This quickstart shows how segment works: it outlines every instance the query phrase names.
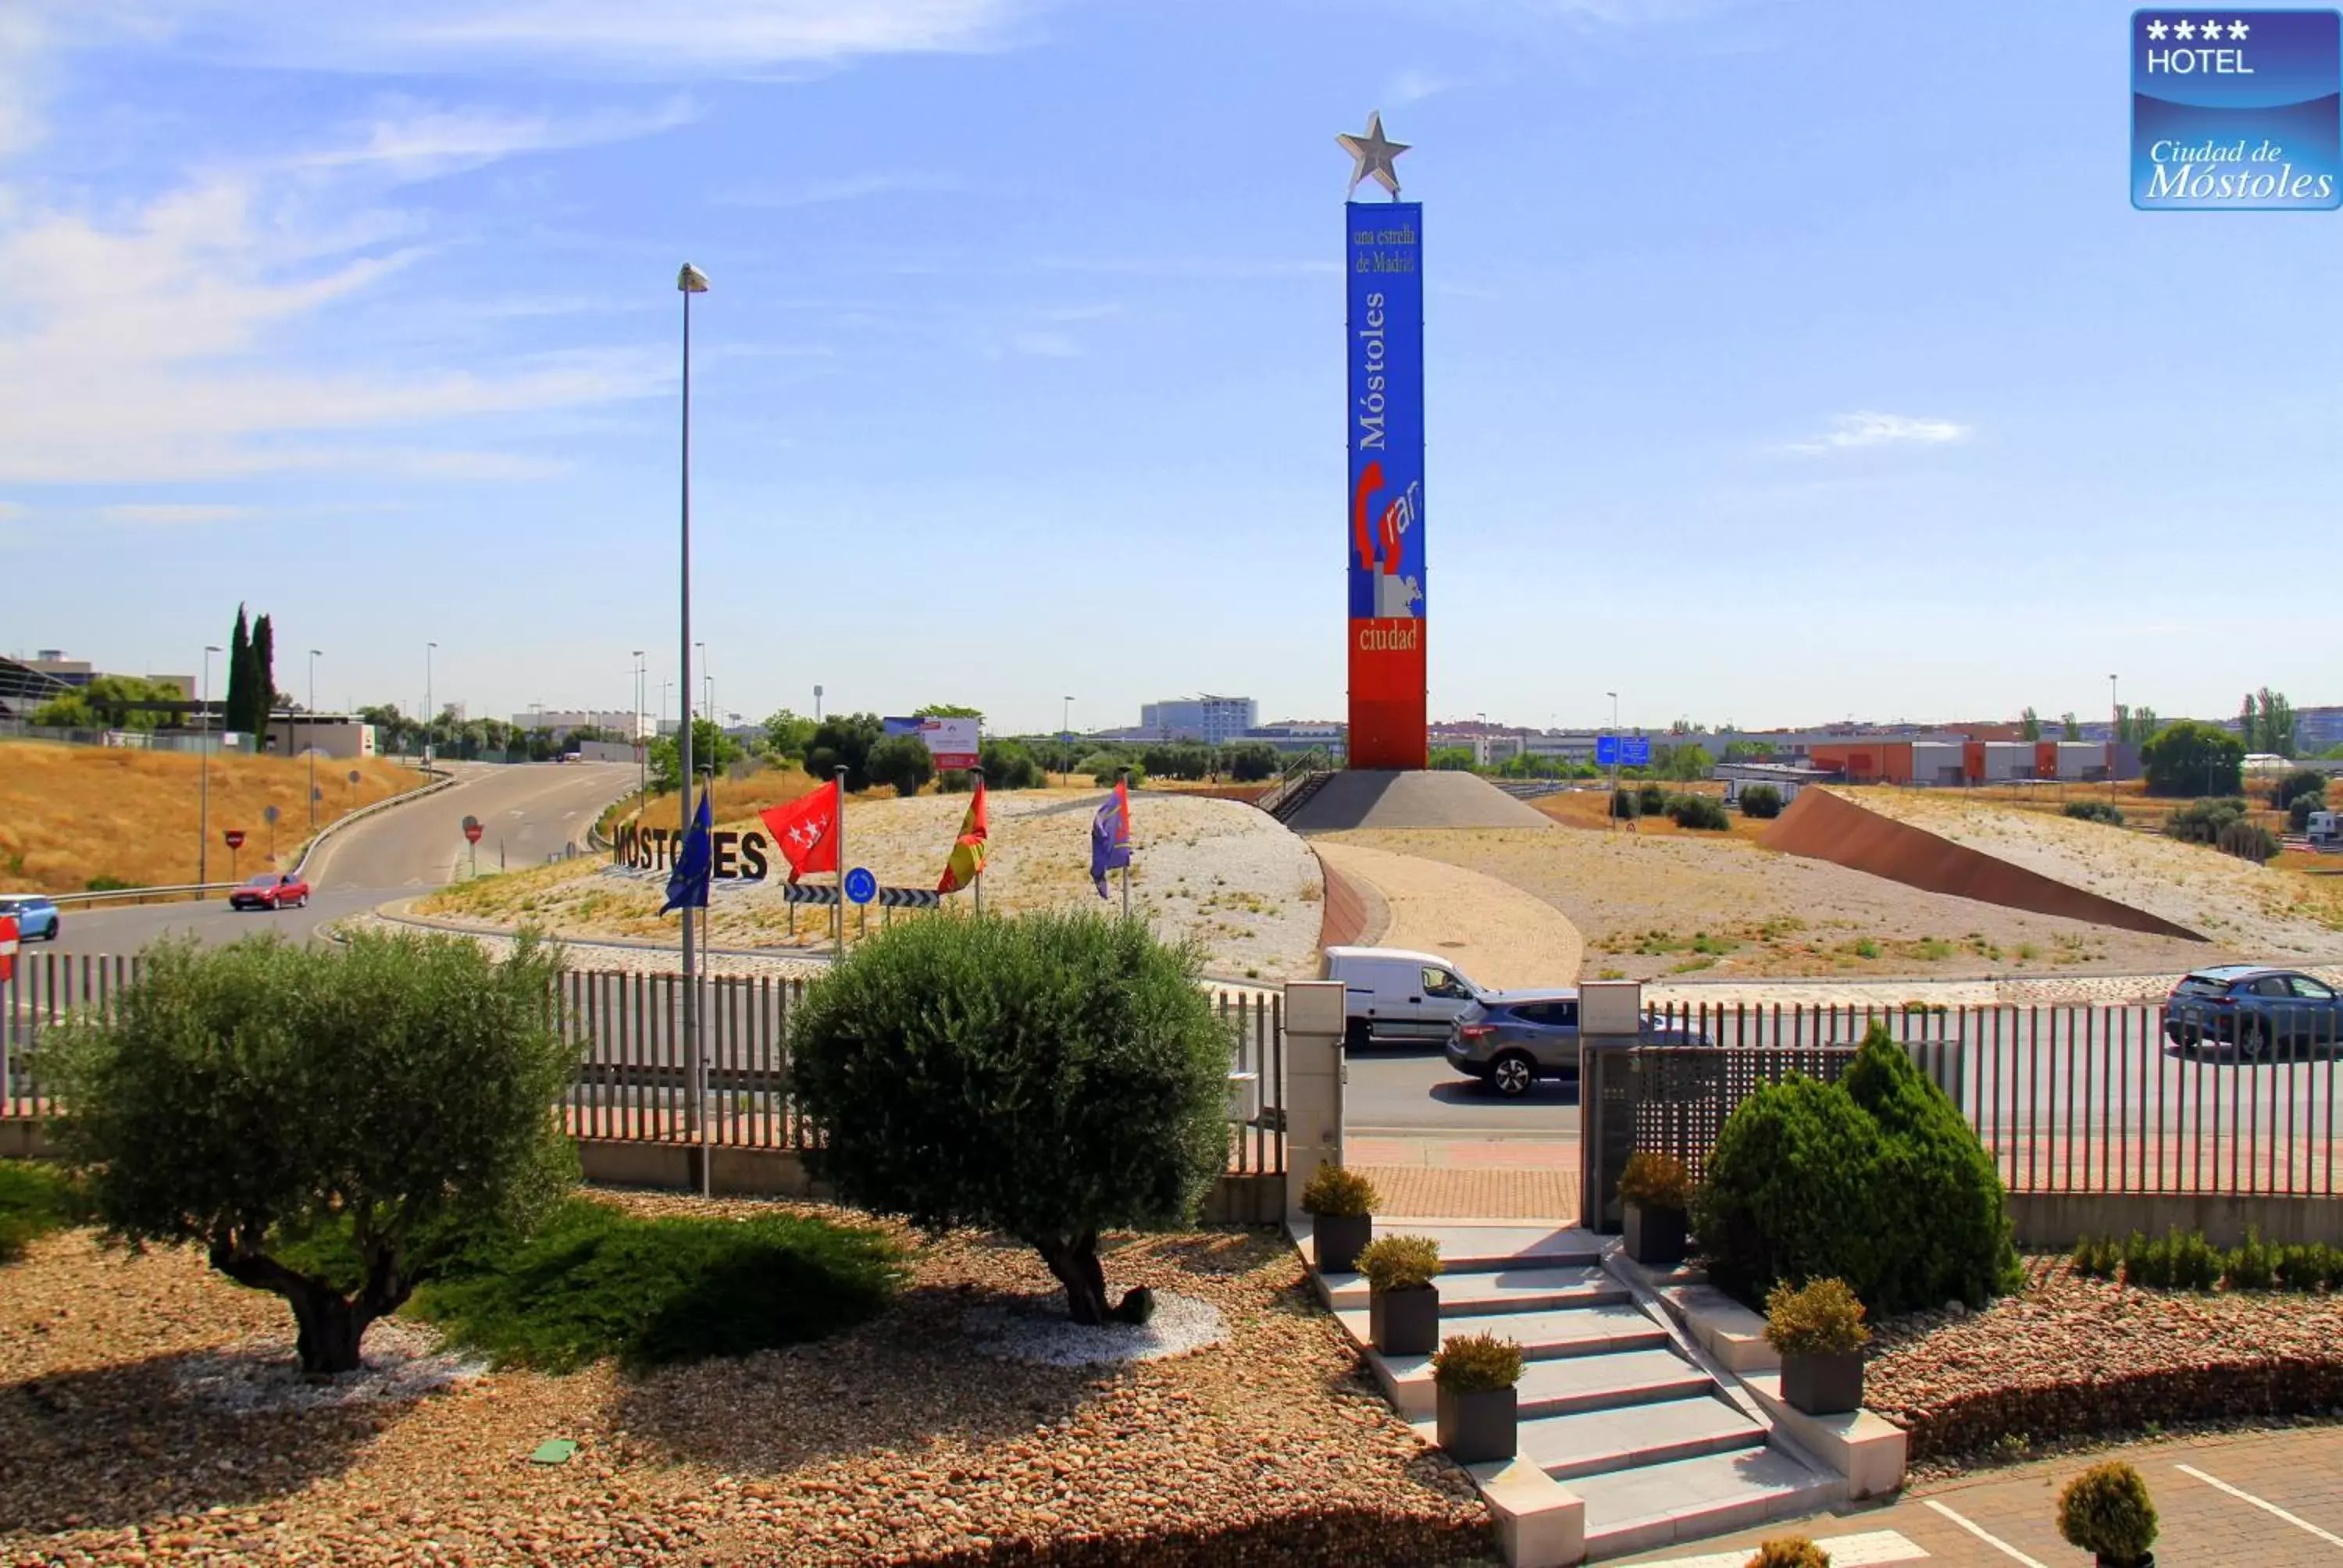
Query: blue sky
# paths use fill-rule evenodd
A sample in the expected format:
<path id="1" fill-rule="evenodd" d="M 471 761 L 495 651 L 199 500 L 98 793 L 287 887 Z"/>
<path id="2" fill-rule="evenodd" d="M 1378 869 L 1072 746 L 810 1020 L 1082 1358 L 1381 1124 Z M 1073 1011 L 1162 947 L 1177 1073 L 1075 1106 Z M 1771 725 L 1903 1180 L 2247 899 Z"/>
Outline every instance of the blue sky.
<path id="1" fill-rule="evenodd" d="M 115 668 L 190 669 L 243 599 L 276 616 L 281 685 L 320 647 L 319 701 L 420 700 L 426 640 L 437 640 L 436 691 L 484 713 L 631 702 L 631 649 L 652 649 L 653 684 L 674 674 L 678 264 L 696 261 L 715 285 L 694 307 L 696 615 L 725 711 L 856 708 L 973 701 L 1008 729 L 1134 722 L 1141 700 L 1202 689 L 1253 693 L 1269 717 L 1342 714 L 1344 513 L 1341 201 L 1349 165 L 1332 139 L 1383 109 L 1409 196 L 1425 201 L 1432 709 L 1558 724 L 1674 719 L 1755 724 L 2106 710 L 2108 672 L 2162 713 L 2230 713 L 2248 686 L 2343 701 L 2330 560 L 2343 467 L 2343 214 L 2138 214 L 2127 203 L 2127 4 L 1798 4 L 1786 0 L 1203 0 L 1171 5 L 970 0 L 411 0 L 395 8 L 226 0 L 0 1 L 0 649 L 63 646 Z"/>

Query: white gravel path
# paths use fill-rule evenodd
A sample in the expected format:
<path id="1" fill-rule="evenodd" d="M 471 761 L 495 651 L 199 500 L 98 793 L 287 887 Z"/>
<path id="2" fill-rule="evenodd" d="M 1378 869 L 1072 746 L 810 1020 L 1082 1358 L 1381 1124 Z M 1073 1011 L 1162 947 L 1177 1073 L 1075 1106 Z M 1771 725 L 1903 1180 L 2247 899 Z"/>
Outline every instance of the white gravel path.
<path id="1" fill-rule="evenodd" d="M 364 1339 L 362 1369 L 331 1378 L 311 1379 L 301 1373 L 291 1339 L 280 1336 L 253 1338 L 187 1359 L 174 1370 L 175 1384 L 184 1397 L 241 1415 L 308 1411 L 359 1404 L 411 1402 L 487 1372 L 488 1363 L 441 1349 L 441 1336 L 428 1328 L 396 1318 L 372 1323 Z"/>
<path id="2" fill-rule="evenodd" d="M 1154 1313 L 1147 1324 L 1080 1325 L 1066 1317 L 1063 1295 L 1030 1298 L 1010 1305 L 989 1305 L 970 1309 L 963 1323 L 977 1349 L 986 1354 L 1037 1364 L 1075 1366 L 1151 1361 L 1186 1354 L 1227 1341 L 1230 1331 L 1219 1309 L 1208 1301 L 1164 1292 L 1157 1296 Z"/>

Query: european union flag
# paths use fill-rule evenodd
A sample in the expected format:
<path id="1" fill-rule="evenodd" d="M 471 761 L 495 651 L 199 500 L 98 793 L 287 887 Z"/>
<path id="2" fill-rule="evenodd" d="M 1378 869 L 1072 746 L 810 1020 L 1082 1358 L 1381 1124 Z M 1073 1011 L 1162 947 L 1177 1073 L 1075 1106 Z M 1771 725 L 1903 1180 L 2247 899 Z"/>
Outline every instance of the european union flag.
<path id="1" fill-rule="evenodd" d="M 679 908 L 706 908 L 709 904 L 712 868 L 712 819 L 710 793 L 702 792 L 692 826 L 689 831 L 668 883 L 667 900 L 660 910 L 662 914 Z"/>

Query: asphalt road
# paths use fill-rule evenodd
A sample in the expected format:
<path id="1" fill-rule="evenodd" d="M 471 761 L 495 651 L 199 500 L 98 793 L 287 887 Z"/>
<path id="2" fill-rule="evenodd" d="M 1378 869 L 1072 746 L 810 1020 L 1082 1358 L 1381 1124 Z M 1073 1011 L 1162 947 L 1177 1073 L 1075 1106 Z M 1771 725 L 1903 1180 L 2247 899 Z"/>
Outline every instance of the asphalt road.
<path id="1" fill-rule="evenodd" d="M 1344 1125 L 1353 1134 L 1396 1132 L 1414 1136 L 1443 1134 L 1472 1138 L 1575 1139 L 1580 1132 L 1576 1084 L 1543 1081 L 1519 1101 L 1507 1101 L 1452 1070 L 1437 1049 L 1376 1048 L 1348 1052 Z"/>
<path id="2" fill-rule="evenodd" d="M 478 817 L 485 828 L 478 858 L 483 871 L 499 863 L 518 867 L 540 862 L 573 840 L 582 845 L 594 816 L 636 784 L 638 769 L 624 763 L 549 763 L 518 765 L 449 764 L 456 786 L 380 813 L 327 839 L 312 857 L 306 872 L 315 891 L 307 909 L 275 911 L 231 911 L 224 899 L 81 910 L 66 905 L 56 951 L 66 954 L 129 954 L 166 933 L 188 932 L 206 941 L 227 940 L 265 928 L 305 939 L 330 920 L 359 913 L 394 898 L 411 896 L 452 880 L 470 852 L 460 830 L 464 816 Z M 51 950 L 45 943 L 27 952 Z"/>

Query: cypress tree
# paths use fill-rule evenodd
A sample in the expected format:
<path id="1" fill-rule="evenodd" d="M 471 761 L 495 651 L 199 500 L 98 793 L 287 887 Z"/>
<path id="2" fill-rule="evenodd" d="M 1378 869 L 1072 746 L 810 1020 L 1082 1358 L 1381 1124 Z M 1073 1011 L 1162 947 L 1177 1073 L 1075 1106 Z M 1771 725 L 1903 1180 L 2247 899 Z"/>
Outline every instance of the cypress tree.
<path id="1" fill-rule="evenodd" d="M 240 602 L 227 655 L 227 688 L 224 705 L 222 728 L 230 731 L 245 731 L 250 729 L 245 719 L 248 711 L 248 689 L 251 644 L 245 606 Z"/>
<path id="2" fill-rule="evenodd" d="M 273 628 L 270 616 L 264 613 L 254 621 L 251 644 L 253 721 L 251 728 L 256 732 L 264 730 L 277 705 L 273 674 Z"/>

